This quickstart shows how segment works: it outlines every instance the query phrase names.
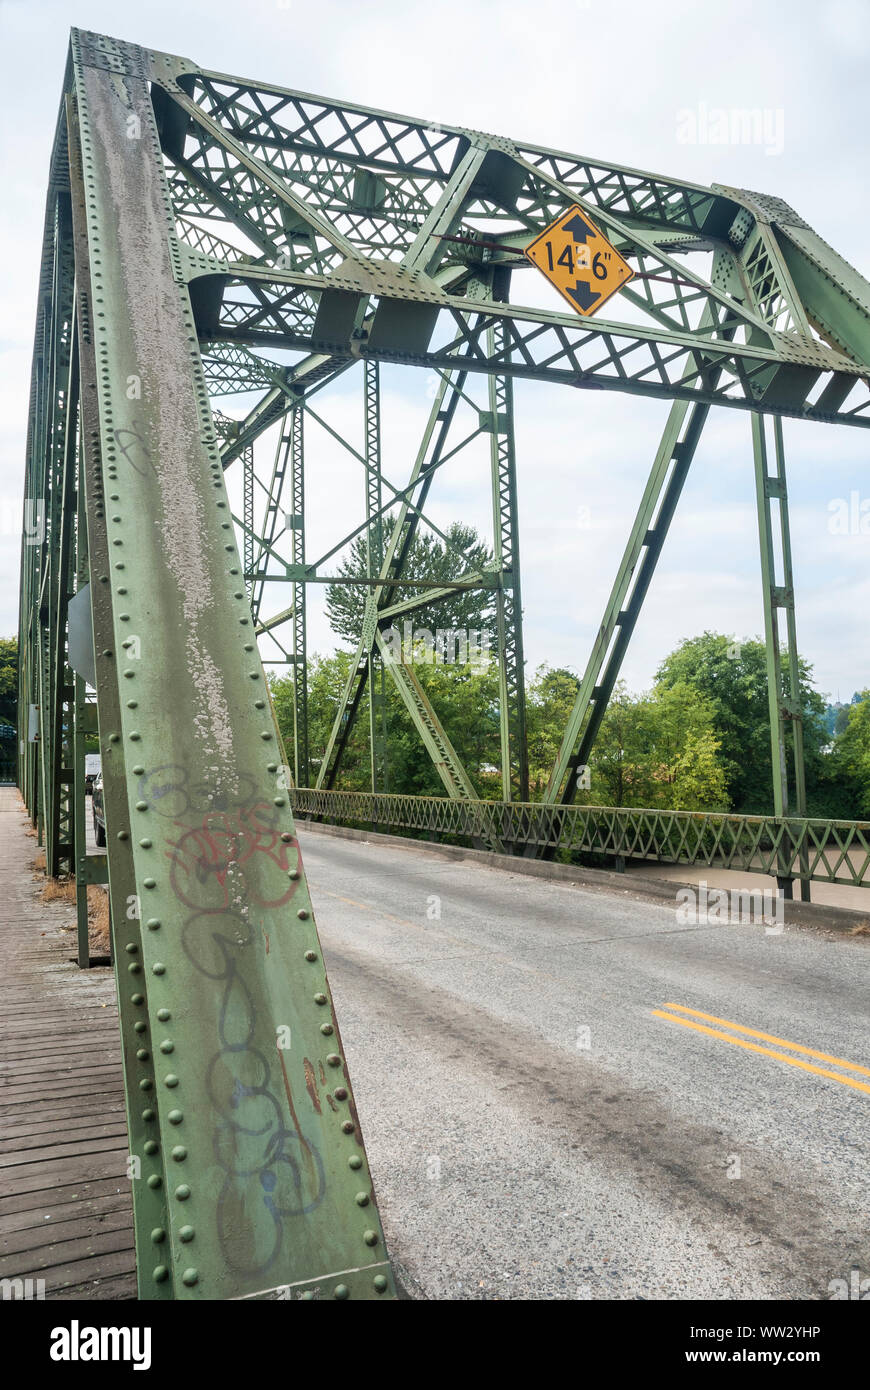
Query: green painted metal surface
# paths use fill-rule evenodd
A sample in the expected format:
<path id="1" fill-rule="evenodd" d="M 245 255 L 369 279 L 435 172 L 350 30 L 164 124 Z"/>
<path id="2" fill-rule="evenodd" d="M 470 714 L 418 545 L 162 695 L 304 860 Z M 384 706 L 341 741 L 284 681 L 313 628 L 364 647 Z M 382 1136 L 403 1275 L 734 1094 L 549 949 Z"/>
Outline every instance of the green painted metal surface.
<path id="1" fill-rule="evenodd" d="M 867 826 L 806 820 L 782 417 L 870 426 L 870 285 L 781 200 L 742 189 L 694 185 L 497 135 L 407 117 L 210 71 L 187 59 L 74 29 L 49 177 L 28 425 L 21 585 L 18 779 L 51 873 L 76 871 L 79 963 L 88 964 L 86 885 L 108 881 L 124 1055 L 140 1285 L 142 1297 L 390 1297 L 393 1287 L 294 831 L 291 799 L 302 814 L 458 837 L 492 849 L 550 855 L 571 851 L 775 872 L 785 892 L 793 880 L 868 883 Z M 753 428 L 774 755 L 773 816 L 761 819 L 572 806 L 709 411 L 717 405 L 750 413 Z M 516 378 L 603 390 L 668 400 L 672 407 L 542 804 L 529 806 L 514 390 Z M 384 631 L 460 590 L 496 604 L 502 802 L 483 801 L 413 668 L 386 660 Z M 635 277 L 602 317 L 584 319 L 527 305 L 525 246 L 571 203 L 587 212 L 631 266 Z M 451 581 L 422 580 L 410 570 L 414 541 L 426 533 L 450 543 L 432 516 L 442 469 L 487 445 L 495 567 L 482 573 L 460 554 Z M 355 655 L 325 748 L 312 747 L 308 711 L 307 586 L 357 582 L 367 601 Z M 84 744 L 90 711 L 83 676 L 69 668 L 67 604 L 89 583 L 109 837 L 105 857 L 85 854 Z M 399 483 L 384 470 L 383 363 L 428 369 L 435 389 L 419 445 Z M 312 554 L 308 478 L 324 437 L 359 469 L 359 524 Z M 386 683 L 393 681 L 447 798 L 390 797 Z M 293 739 L 287 755 L 273 717 L 258 647 L 293 674 Z M 343 761 L 367 692 L 372 794 L 340 792 Z M 320 399 L 360 385 L 359 433 L 339 428 Z M 365 575 L 338 577 L 334 561 L 358 536 L 365 538 Z M 782 672 L 777 617 L 784 613 L 787 643 Z"/>
<path id="2" fill-rule="evenodd" d="M 542 854 L 548 851 L 613 859 L 713 867 L 862 887 L 870 886 L 870 822 L 610 807 L 553 805 L 482 800 L 464 801 L 448 798 L 295 788 L 291 796 L 297 816 L 360 827 L 368 826 L 471 844 L 499 838 L 503 844 L 534 846 Z"/>

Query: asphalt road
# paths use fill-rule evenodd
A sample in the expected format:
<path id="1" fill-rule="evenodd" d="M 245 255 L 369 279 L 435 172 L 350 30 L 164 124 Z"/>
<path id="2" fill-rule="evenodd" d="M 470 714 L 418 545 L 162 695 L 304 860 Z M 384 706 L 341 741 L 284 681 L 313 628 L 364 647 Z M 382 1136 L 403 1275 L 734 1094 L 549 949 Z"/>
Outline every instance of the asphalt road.
<path id="1" fill-rule="evenodd" d="M 440 1299 L 829 1299 L 831 1279 L 870 1278 L 868 1138 L 870 1134 L 870 939 L 795 928 L 769 935 L 762 924 L 681 925 L 669 906 L 434 857 L 431 853 L 327 837 L 301 827 L 299 836 L 389 1247 L 411 1295 Z"/>

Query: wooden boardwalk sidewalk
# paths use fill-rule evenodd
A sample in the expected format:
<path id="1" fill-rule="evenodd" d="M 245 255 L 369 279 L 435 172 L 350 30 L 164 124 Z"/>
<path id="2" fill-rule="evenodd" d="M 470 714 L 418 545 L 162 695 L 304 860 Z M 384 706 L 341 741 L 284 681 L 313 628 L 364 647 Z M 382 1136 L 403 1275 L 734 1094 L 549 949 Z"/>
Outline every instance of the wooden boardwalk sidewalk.
<path id="1" fill-rule="evenodd" d="M 0 1278 L 44 1280 L 45 1298 L 135 1299 L 136 1293 L 130 1185 L 126 1172 L 127 1139 L 113 970 L 101 966 L 82 973 L 75 963 L 76 933 L 63 928 L 76 921 L 74 904 L 41 902 L 42 881 L 33 879 L 32 863 L 38 852 L 36 840 L 27 834 L 29 821 L 16 788 L 0 785 Z"/>

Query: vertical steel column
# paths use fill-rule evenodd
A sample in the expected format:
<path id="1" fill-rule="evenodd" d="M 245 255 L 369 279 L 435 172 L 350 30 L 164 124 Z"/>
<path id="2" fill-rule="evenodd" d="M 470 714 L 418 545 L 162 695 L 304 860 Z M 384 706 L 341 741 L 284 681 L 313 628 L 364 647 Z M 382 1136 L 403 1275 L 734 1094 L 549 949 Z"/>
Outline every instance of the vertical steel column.
<path id="1" fill-rule="evenodd" d="M 512 379 L 506 375 L 490 375 L 488 380 L 494 549 L 498 580 L 496 595 L 502 793 L 505 800 L 529 801 L 528 754 L 526 732 L 523 641 Z M 488 333 L 488 352 L 505 359 L 508 351 L 504 324 L 500 321 Z"/>
<path id="2" fill-rule="evenodd" d="M 773 424 L 775 467 L 770 473 L 764 416 L 756 411 L 751 415 L 760 547 L 772 761 L 774 808 L 776 817 L 806 817 L 806 799 L 803 742 L 803 720 L 795 616 L 793 575 L 785 465 L 781 420 L 775 416 Z M 791 856 L 784 844 L 778 883 L 787 898 L 792 896 Z M 785 612 L 787 680 L 783 681 L 778 615 L 780 608 Z M 778 503 L 780 557 L 783 583 L 777 583 L 777 552 L 771 503 Z M 801 857 L 801 900 L 810 901 L 808 866 Z M 790 794 L 787 727 L 791 729 L 793 780 Z"/>
<path id="3" fill-rule="evenodd" d="M 292 585 L 292 656 L 294 703 L 294 775 L 297 786 L 308 786 L 310 753 L 308 719 L 307 676 L 306 586 L 304 581 Z M 291 552 L 293 565 L 303 565 L 305 561 L 305 490 L 304 467 L 304 414 L 301 403 L 293 410 L 290 423 L 292 481 Z"/>
<path id="4" fill-rule="evenodd" d="M 366 573 L 369 580 L 377 578 L 381 572 L 384 552 L 383 533 L 380 431 L 380 370 L 377 362 L 366 359 L 364 363 L 364 396 L 366 540 Z M 369 723 L 372 792 L 387 792 L 386 676 L 380 651 L 374 643 L 368 653 Z M 373 593 L 370 587 L 367 592 L 367 602 Z"/>

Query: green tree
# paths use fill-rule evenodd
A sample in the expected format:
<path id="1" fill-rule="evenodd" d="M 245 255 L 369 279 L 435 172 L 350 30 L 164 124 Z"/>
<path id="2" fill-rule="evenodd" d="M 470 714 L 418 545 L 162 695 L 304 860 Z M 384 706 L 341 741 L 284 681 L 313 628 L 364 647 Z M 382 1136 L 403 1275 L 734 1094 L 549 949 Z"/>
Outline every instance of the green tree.
<path id="1" fill-rule="evenodd" d="M 755 639 L 736 644 L 727 636 L 708 631 L 697 637 L 686 640 L 663 661 L 657 673 L 657 685 L 663 689 L 683 683 L 693 687 L 710 702 L 727 783 L 727 796 L 735 812 L 769 814 L 773 797 L 765 643 Z M 831 793 L 823 750 L 829 738 L 824 723 L 824 699 L 811 685 L 812 667 L 800 657 L 799 664 L 807 790 L 810 803 L 826 798 Z"/>
<path id="2" fill-rule="evenodd" d="M 725 770 L 720 755 L 720 742 L 714 727 L 714 713 L 711 703 L 685 682 L 655 689 L 652 693 L 633 697 L 622 682 L 617 683 L 590 757 L 591 786 L 584 799 L 591 803 L 688 810 L 723 810 L 728 808 Z"/>
<path id="3" fill-rule="evenodd" d="M 406 574 L 414 579 L 445 582 L 455 580 L 467 572 L 478 572 L 494 567 L 493 554 L 473 527 L 455 522 L 445 532 L 450 548 L 431 533 L 417 534 L 411 546 L 405 569 Z M 456 590 L 453 596 L 415 610 L 411 616 L 415 628 L 481 630 L 495 634 L 494 592 L 486 590 Z M 356 647 L 361 633 L 366 599 L 371 590 L 366 586 L 334 583 L 326 587 L 326 609 L 333 632 Z M 345 579 L 366 575 L 366 539 L 362 533 L 352 543 L 349 556 L 337 566 L 337 573 Z M 408 585 L 399 585 L 392 591 L 391 602 L 395 604 L 420 595 L 420 590 Z"/>
<path id="4" fill-rule="evenodd" d="M 844 810 L 839 813 L 843 818 L 870 818 L 870 690 L 861 691 L 859 698 L 847 707 L 848 713 L 845 726 L 836 739 L 832 756 L 833 769 L 844 791 Z"/>
<path id="5" fill-rule="evenodd" d="M 579 687 L 579 678 L 565 668 L 551 669 L 545 664 L 538 668 L 527 690 L 526 717 L 529 760 L 530 796 L 538 800 L 546 788 Z"/>
<path id="6" fill-rule="evenodd" d="M 498 683 L 496 666 L 492 662 L 480 671 L 470 664 L 455 664 L 417 665 L 413 668 L 480 796 L 499 798 L 501 792 L 499 762 Z M 389 791 L 421 795 L 444 795 L 445 789 L 390 675 L 386 683 L 388 739 L 388 783 Z M 308 703 L 312 780 L 316 780 L 322 756 L 332 728 L 353 659 L 352 653 L 339 649 L 329 656 L 313 656 L 309 662 Z M 369 693 L 366 687 L 342 762 L 337 786 L 350 790 L 367 790 L 371 786 L 369 739 Z M 292 677 L 271 675 L 269 682 L 276 716 L 288 754 L 292 760 L 293 718 L 293 694 Z"/>
<path id="7" fill-rule="evenodd" d="M 5 722 L 13 726 L 17 726 L 18 676 L 18 641 L 16 637 L 0 639 L 0 722 Z"/>

